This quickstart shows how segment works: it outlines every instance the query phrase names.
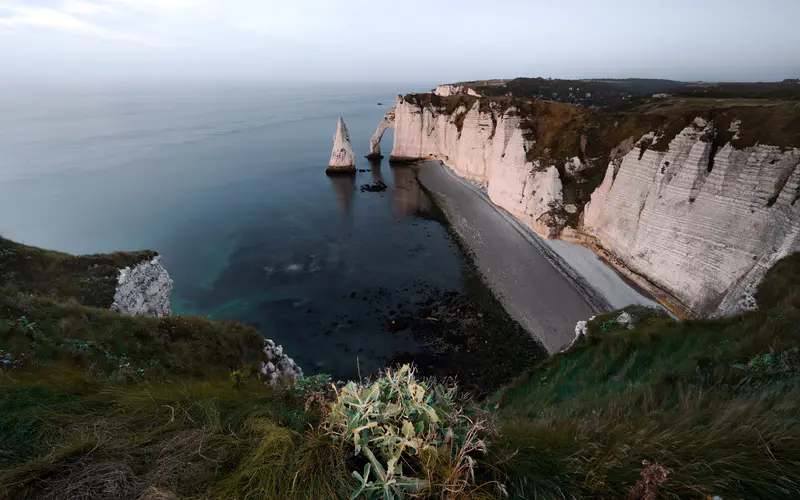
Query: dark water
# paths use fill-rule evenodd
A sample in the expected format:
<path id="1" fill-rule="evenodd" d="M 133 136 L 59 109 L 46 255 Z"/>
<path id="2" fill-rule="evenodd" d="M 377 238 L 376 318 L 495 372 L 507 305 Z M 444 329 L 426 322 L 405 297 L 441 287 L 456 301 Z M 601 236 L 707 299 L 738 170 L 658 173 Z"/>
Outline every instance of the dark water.
<path id="1" fill-rule="evenodd" d="M 251 324 L 283 346 L 308 372 L 325 371 L 341 377 L 355 374 L 357 356 L 363 371 L 372 372 L 397 353 L 412 356 L 424 347 L 407 332 L 388 332 L 385 323 L 422 293 L 420 283 L 443 290 L 461 290 L 466 262 L 444 227 L 431 216 L 431 206 L 409 167 L 392 167 L 386 162 L 370 165 L 365 158 L 369 138 L 396 94 L 430 87 L 344 86 L 290 87 L 210 86 L 88 89 L 10 89 L 0 95 L 0 233 L 19 242 L 75 253 L 91 253 L 127 249 L 151 248 L 159 250 L 175 284 L 172 301 L 174 313 L 236 319 Z M 347 121 L 360 167 L 372 169 L 353 177 L 328 177 L 324 174 L 339 114 Z M 362 192 L 359 185 L 381 179 L 390 187 L 384 193 Z M 390 131 L 384 138 L 384 151 L 391 151 Z"/>

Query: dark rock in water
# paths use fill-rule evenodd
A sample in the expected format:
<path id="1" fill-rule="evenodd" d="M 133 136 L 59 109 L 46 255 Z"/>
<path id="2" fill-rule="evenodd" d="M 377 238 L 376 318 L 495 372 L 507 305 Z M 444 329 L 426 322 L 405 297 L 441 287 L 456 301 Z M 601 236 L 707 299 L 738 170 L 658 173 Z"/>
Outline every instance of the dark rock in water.
<path id="1" fill-rule="evenodd" d="M 383 181 L 378 180 L 370 184 L 365 184 L 360 187 L 362 192 L 381 192 L 387 190 L 387 186 Z"/>
<path id="2" fill-rule="evenodd" d="M 358 169 L 358 172 L 365 173 L 365 172 L 369 172 L 369 170 L 367 169 Z"/>
<path id="3" fill-rule="evenodd" d="M 384 105 L 380 102 L 378 102 L 377 105 L 381 106 Z"/>
<path id="4" fill-rule="evenodd" d="M 385 157 L 381 154 L 369 154 L 364 157 L 371 160 L 385 159 L 383 158 Z"/>

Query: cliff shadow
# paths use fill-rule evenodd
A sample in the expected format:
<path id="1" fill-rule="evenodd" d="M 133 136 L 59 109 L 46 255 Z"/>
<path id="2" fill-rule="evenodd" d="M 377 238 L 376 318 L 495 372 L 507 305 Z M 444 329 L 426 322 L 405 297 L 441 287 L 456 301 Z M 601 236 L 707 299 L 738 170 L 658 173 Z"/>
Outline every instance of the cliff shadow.
<path id="1" fill-rule="evenodd" d="M 439 220 L 434 213 L 435 206 L 429 196 L 422 188 L 417 177 L 417 169 L 415 166 L 399 164 L 390 164 L 394 182 L 393 198 L 396 215 L 415 216 L 430 220 Z"/>

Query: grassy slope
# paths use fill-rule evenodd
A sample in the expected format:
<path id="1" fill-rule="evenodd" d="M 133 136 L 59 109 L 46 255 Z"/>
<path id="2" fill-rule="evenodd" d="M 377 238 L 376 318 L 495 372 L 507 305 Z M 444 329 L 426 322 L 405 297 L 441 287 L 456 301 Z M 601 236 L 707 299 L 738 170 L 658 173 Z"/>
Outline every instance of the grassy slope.
<path id="1" fill-rule="evenodd" d="M 258 381 L 255 369 L 262 357 L 263 338 L 256 330 L 239 323 L 190 317 L 134 318 L 79 303 L 77 298 L 92 303 L 110 304 L 108 289 L 115 281 L 118 268 L 154 257 L 153 251 L 76 257 L 1 240 L 0 276 L 4 279 L 0 292 L 0 407 L 0 498 L 342 498 L 351 492 L 350 466 L 336 465 L 347 456 L 326 437 L 309 433 L 309 423 L 319 423 L 319 413 L 305 411 L 304 400 L 285 387 L 269 388 Z"/>
<path id="2" fill-rule="evenodd" d="M 498 400 L 501 437 L 493 449 L 504 460 L 515 498 L 621 498 L 640 478 L 643 460 L 666 467 L 671 472 L 660 493 L 669 498 L 719 495 L 724 498 L 797 498 L 800 494 L 800 356 L 796 349 L 800 344 L 800 253 L 781 262 L 767 277 L 758 296 L 766 309 L 727 319 L 677 322 L 664 318 L 651 319 L 631 331 L 610 326 L 611 314 L 599 317 L 590 323 L 591 337 L 565 354 L 555 355 L 507 389 Z"/>
<path id="3" fill-rule="evenodd" d="M 157 255 L 155 251 L 119 252 L 108 254 L 77 256 L 23 245 L 0 237 L 0 286 L 14 286 L 25 292 L 61 300 L 74 299 L 83 304 L 89 306 L 109 308 L 112 303 L 120 268 L 132 267 L 143 261 L 151 259 Z"/>
<path id="4" fill-rule="evenodd" d="M 226 381 L 173 381 L 168 383 L 113 386 L 104 381 L 87 379 L 83 373 L 66 368 L 54 367 L 32 373 L 18 373 L 4 376 L 0 390 L 0 403 L 5 410 L 0 414 L 0 495 L 4 498 L 123 498 L 127 499 L 222 498 L 345 498 L 353 490 L 345 453 L 327 438 L 308 430 L 320 416 L 305 412 L 302 400 L 286 389 L 271 389 L 253 381 L 237 389 Z"/>
<path id="5" fill-rule="evenodd" d="M 144 370 L 138 376 L 162 376 L 167 374 L 186 376 L 206 376 L 238 370 L 253 369 L 262 356 L 263 338 L 257 331 L 241 323 L 175 316 L 164 318 L 127 317 L 107 310 L 83 306 L 75 302 L 61 302 L 0 287 L 0 347 L 18 365 L 28 365 L 36 361 L 64 361 L 100 375 L 108 376 L 120 371 L 120 365 L 128 365 L 123 372 Z"/>
<path id="6" fill-rule="evenodd" d="M 321 413 L 305 410 L 303 399 L 288 387 L 268 388 L 246 373 L 239 380 L 228 373 L 256 359 L 260 336 L 245 326 L 196 318 L 129 318 L 69 301 L 56 301 L 5 288 L 0 289 L 0 348 L 26 361 L 0 374 L 0 498 L 347 498 L 356 486 L 349 472 L 357 467 L 351 454 L 316 430 Z M 606 315 L 592 321 L 592 336 L 566 353 L 548 359 L 498 396 L 497 435 L 490 438 L 490 455 L 481 462 L 479 481 L 502 480 L 512 498 L 623 498 L 640 479 L 643 459 L 671 470 L 661 492 L 665 497 L 786 498 L 800 495 L 800 360 L 793 349 L 800 345 L 800 255 L 783 261 L 768 276 L 757 297 L 765 310 L 723 320 L 677 323 L 665 318 L 653 317 L 631 331 L 614 328 Z M 135 370 L 119 368 L 129 362 Z"/>

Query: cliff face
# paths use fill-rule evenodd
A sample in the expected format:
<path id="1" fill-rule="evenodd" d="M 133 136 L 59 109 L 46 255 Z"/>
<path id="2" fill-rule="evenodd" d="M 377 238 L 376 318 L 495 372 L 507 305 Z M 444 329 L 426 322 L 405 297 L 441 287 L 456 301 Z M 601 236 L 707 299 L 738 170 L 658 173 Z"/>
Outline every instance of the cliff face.
<path id="1" fill-rule="evenodd" d="M 786 136 L 781 147 L 764 145 L 771 137 L 759 125 L 746 131 L 754 145 L 741 146 L 737 120 L 722 120 L 726 127 L 700 118 L 686 121 L 685 114 L 671 120 L 644 112 L 627 121 L 615 115 L 603 116 L 586 110 L 569 117 L 561 110 L 538 106 L 539 114 L 497 101 L 433 93 L 397 98 L 393 160 L 439 159 L 460 176 L 484 184 L 492 202 L 508 211 L 544 237 L 566 237 L 599 243 L 595 248 L 617 267 L 685 315 L 730 314 L 753 305 L 749 294 L 770 266 L 787 254 L 800 249 L 800 149 L 786 146 Z M 554 125 L 560 112 L 562 125 Z M 606 172 L 601 184 L 598 175 Z"/>
<path id="2" fill-rule="evenodd" d="M 151 260 L 144 261 L 131 268 L 127 267 L 119 270 L 116 291 L 111 309 L 125 315 L 134 316 L 140 316 L 163 317 L 171 315 L 170 297 L 173 283 L 160 261 L 160 257 L 156 257 Z"/>
<path id="3" fill-rule="evenodd" d="M 539 233 L 548 236 L 555 236 L 552 211 L 562 207 L 562 185 L 556 167 L 527 161 L 527 151 L 533 142 L 524 138 L 519 115 L 513 107 L 501 112 L 492 108 L 482 111 L 479 102 L 460 106 L 450 115 L 432 106 L 423 107 L 398 97 L 395 115 L 395 136 L 392 158 L 396 160 L 425 158 L 441 160 L 462 177 L 482 183 L 487 186 L 490 199 L 523 221 Z"/>
<path id="4" fill-rule="evenodd" d="M 777 260 L 800 249 L 800 149 L 781 151 L 779 147 L 760 145 L 737 150 L 728 143 L 715 152 L 713 143 L 704 139 L 713 131 L 713 125 L 700 119 L 676 135 L 665 152 L 635 149 L 618 162 L 609 165 L 603 183 L 594 193 L 585 210 L 583 230 L 598 239 L 602 246 L 630 270 L 643 276 L 657 287 L 671 295 L 671 302 L 689 313 L 700 315 L 733 313 L 747 306 L 747 292 L 755 288 L 765 273 Z"/>

